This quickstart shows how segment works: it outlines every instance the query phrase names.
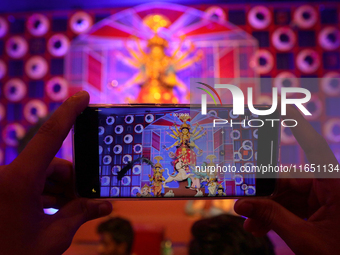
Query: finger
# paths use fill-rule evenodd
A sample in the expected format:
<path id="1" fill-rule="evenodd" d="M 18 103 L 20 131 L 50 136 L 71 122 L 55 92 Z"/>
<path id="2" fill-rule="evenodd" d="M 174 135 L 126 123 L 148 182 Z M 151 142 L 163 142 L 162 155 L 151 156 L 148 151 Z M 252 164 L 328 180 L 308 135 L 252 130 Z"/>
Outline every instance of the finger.
<path id="1" fill-rule="evenodd" d="M 243 225 L 245 230 L 251 233 L 255 236 L 257 237 L 261 237 L 267 234 L 270 230 L 271 229 L 262 222 L 252 219 L 249 218 L 245 220 L 244 225 Z"/>
<path id="2" fill-rule="evenodd" d="M 307 202 L 311 196 L 312 185 L 313 183 L 313 179 L 300 179 L 302 178 L 294 179 L 291 178 L 287 179 L 280 178 L 277 183 L 278 187 L 277 190 L 278 190 L 272 198 L 275 201 L 293 213 L 301 218 L 306 218 L 309 216 L 307 208 L 315 205 Z"/>
<path id="3" fill-rule="evenodd" d="M 55 182 L 67 184 L 72 181 L 73 169 L 73 164 L 69 161 L 64 159 L 58 158 L 55 157 L 52 161 L 48 167 L 46 171 L 46 177 Z"/>
<path id="4" fill-rule="evenodd" d="M 245 227 L 249 230 L 255 233 L 272 229 L 292 248 L 297 246 L 297 242 L 301 242 L 300 237 L 302 235 L 306 235 L 310 228 L 309 224 L 296 216 L 277 203 L 271 200 L 267 199 L 239 199 L 235 204 L 234 208 L 236 213 L 243 215 L 258 223 L 249 223 L 249 221 Z"/>
<path id="5" fill-rule="evenodd" d="M 75 198 L 70 198 L 62 196 L 60 196 L 52 194 L 47 194 L 42 196 L 42 200 L 43 208 L 51 208 L 60 209 L 74 199 Z"/>
<path id="6" fill-rule="evenodd" d="M 60 148 L 63 142 L 75 121 L 77 116 L 85 109 L 89 102 L 89 96 L 87 92 L 81 91 L 64 102 L 54 113 L 41 127 L 23 151 L 13 162 L 13 165 L 16 166 L 17 171 L 22 171 L 27 176 L 32 176 L 35 182 L 35 186 L 37 180 L 45 180 L 46 173 L 45 172 L 50 163 Z"/>
<path id="7" fill-rule="evenodd" d="M 62 185 L 55 182 L 47 179 L 45 185 L 43 192 L 43 194 L 54 194 L 56 195 L 63 194 L 66 188 L 65 185 Z"/>
<path id="8" fill-rule="evenodd" d="M 287 118 L 296 120 L 298 123 L 296 127 L 292 127 L 290 128 L 294 136 L 306 154 L 309 161 L 309 163 L 313 163 L 318 165 L 331 164 L 337 165 L 338 163 L 333 153 L 325 140 L 311 125 L 302 115 L 297 109 L 289 105 L 287 107 Z"/>
<path id="9" fill-rule="evenodd" d="M 105 216 L 111 213 L 112 209 L 112 204 L 107 201 L 89 200 L 91 199 L 79 198 L 81 199 L 76 199 L 72 201 L 60 209 L 54 216 L 53 221 L 57 224 L 60 229 L 58 231 L 67 238 L 71 239 L 80 226 L 84 223 L 90 220 Z"/>
<path id="10" fill-rule="evenodd" d="M 325 166 L 329 170 L 329 165 L 334 168 L 339 167 L 337 159 L 324 138 L 318 133 L 302 115 L 297 109 L 291 106 L 287 106 L 287 117 L 293 119 L 294 119 L 298 122 L 297 126 L 291 128 L 293 134 L 305 153 L 308 160 L 310 164 L 314 164 L 321 167 L 321 168 Z M 322 193 L 324 196 L 320 199 L 323 201 L 327 200 L 327 194 L 330 194 L 334 197 L 338 197 L 340 196 L 340 172 L 335 170 L 331 172 L 322 173 L 323 168 L 320 174 L 317 170 L 314 175 L 319 179 L 315 180 L 322 189 Z M 339 192 L 334 192 L 335 189 Z"/>

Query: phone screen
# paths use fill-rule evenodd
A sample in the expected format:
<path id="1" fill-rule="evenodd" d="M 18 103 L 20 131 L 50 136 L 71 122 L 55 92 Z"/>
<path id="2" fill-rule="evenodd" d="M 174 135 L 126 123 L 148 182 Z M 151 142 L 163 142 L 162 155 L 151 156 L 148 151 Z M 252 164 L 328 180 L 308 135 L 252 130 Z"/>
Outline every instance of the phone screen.
<path id="1" fill-rule="evenodd" d="M 90 193 L 96 193 L 96 197 L 129 198 L 150 198 L 154 197 L 173 198 L 230 197 L 263 195 L 264 190 L 268 192 L 273 192 L 273 185 L 268 186 L 268 179 L 262 179 L 260 188 L 256 172 L 240 171 L 257 165 L 259 160 L 263 163 L 277 164 L 277 142 L 278 134 L 277 127 L 269 129 L 268 123 L 260 127 L 259 116 L 253 115 L 247 108 L 243 116 L 233 115 L 232 108 L 224 107 L 209 107 L 207 114 L 202 115 L 200 109 L 195 110 L 188 107 L 105 107 L 91 108 L 92 116 L 96 116 L 97 120 L 88 120 L 90 125 L 97 121 L 97 139 L 98 143 L 96 151 L 99 169 L 92 170 L 92 174 L 86 173 L 87 179 L 96 172 L 98 183 L 85 184 Z M 80 147 L 85 150 L 86 145 L 79 145 L 75 140 L 75 149 Z M 78 122 L 76 132 L 83 132 Z M 79 142 L 84 143 L 83 138 L 76 138 Z M 85 139 L 90 139 L 88 135 L 84 135 Z M 83 162 L 83 168 L 89 165 Z M 79 160 L 87 160 L 85 156 Z M 83 130 L 90 130 L 89 126 Z M 84 181 L 79 183 L 84 186 Z M 248 125 L 250 119 L 252 124 Z"/>

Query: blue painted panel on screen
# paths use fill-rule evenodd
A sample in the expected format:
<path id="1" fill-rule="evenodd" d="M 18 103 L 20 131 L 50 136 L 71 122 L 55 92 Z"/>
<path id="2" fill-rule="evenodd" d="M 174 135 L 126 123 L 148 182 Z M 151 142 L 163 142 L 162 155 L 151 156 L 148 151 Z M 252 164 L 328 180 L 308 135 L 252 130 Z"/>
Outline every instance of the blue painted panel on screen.
<path id="1" fill-rule="evenodd" d="M 108 187 L 101 187 L 100 191 L 100 195 L 103 197 L 109 197 L 110 193 L 110 188 Z"/>
<path id="2" fill-rule="evenodd" d="M 235 185 L 236 191 L 236 196 L 241 195 L 245 194 L 244 193 L 244 192 L 241 188 L 241 186 L 237 185 L 236 187 Z"/>
<path id="3" fill-rule="evenodd" d="M 110 169 L 111 171 L 110 166 L 102 166 L 102 173 L 100 174 L 105 175 L 110 175 Z"/>

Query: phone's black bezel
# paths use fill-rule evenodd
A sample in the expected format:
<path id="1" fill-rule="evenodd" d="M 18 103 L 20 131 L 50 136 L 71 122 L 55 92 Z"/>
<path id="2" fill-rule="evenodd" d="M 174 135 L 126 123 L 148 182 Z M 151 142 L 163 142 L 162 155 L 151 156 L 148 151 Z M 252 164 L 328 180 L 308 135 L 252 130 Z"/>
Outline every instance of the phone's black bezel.
<path id="1" fill-rule="evenodd" d="M 128 105 L 89 105 L 77 118 L 73 131 L 73 140 L 75 177 L 76 191 L 79 196 L 90 198 L 105 198 L 100 196 L 99 166 L 98 137 L 98 108 L 137 108 L 141 107 L 150 108 L 187 108 L 194 107 L 192 105 L 152 104 L 134 104 Z M 281 119 L 276 111 L 268 116 L 259 116 L 258 118 L 264 120 L 264 128 L 259 128 L 258 151 L 265 152 L 257 155 L 257 164 L 267 165 L 272 164 L 273 166 L 278 164 L 279 146 L 280 122 L 274 121 L 274 128 L 272 128 L 272 122 L 265 119 Z M 276 184 L 276 173 L 267 173 L 264 175 L 261 173 L 256 173 L 256 196 L 269 196 L 274 193 Z M 258 109 L 263 108 L 269 108 L 266 106 L 254 106 Z M 122 198 L 118 197 L 113 199 L 136 199 L 134 198 Z M 193 197 L 183 197 L 180 199 L 193 199 Z M 214 199 L 227 197 L 208 197 Z M 233 107 L 230 105 L 220 106 L 223 107 Z M 206 197 L 199 197 L 199 199 L 206 199 Z"/>
<path id="2" fill-rule="evenodd" d="M 87 107 L 77 118 L 73 130 L 73 144 L 75 180 L 76 190 L 77 194 L 81 197 L 94 198 L 100 198 L 99 165 L 98 138 L 98 114 L 97 107 Z"/>

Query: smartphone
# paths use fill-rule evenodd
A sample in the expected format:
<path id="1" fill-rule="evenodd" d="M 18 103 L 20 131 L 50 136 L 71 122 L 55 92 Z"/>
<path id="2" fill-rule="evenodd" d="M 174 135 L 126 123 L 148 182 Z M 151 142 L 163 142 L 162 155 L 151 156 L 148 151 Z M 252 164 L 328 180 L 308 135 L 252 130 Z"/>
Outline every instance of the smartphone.
<path id="1" fill-rule="evenodd" d="M 136 198 L 144 199 L 167 198 L 201 199 L 208 198 L 231 198 L 247 196 L 269 196 L 275 191 L 275 173 L 262 173 L 255 167 L 274 165 L 278 164 L 279 147 L 280 121 L 268 121 L 268 119 L 281 119 L 276 111 L 268 116 L 259 116 L 252 114 L 246 107 L 244 115 L 233 115 L 232 105 L 224 106 L 209 105 L 206 112 L 202 113 L 200 106 L 180 105 L 159 105 L 145 104 L 143 105 L 91 105 L 79 115 L 73 129 L 74 163 L 76 188 L 79 196 L 90 198 L 115 198 L 119 199 Z M 257 109 L 267 109 L 267 106 L 257 106 Z"/>

